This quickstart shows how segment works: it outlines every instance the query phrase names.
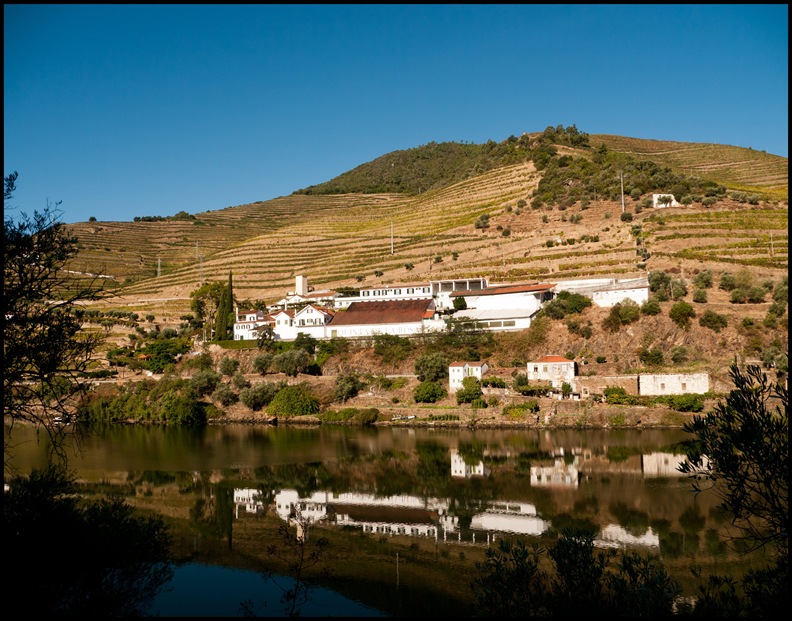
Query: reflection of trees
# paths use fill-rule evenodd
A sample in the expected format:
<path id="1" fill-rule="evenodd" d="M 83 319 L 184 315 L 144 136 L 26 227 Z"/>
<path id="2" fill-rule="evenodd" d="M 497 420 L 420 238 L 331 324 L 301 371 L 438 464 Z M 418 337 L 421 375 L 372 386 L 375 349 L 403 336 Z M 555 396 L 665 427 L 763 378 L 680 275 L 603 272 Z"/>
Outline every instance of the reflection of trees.
<path id="1" fill-rule="evenodd" d="M 17 603 L 44 617 L 56 615 L 91 617 L 138 616 L 146 613 L 157 593 L 173 576 L 170 551 L 172 539 L 161 517 L 140 516 L 118 496 L 92 501 L 82 498 L 73 477 L 63 468 L 50 468 L 44 471 L 33 471 L 28 478 L 18 477 L 10 481 L 11 491 L 5 494 L 2 506 L 4 535 L 4 587 Z"/>
<path id="2" fill-rule="evenodd" d="M 609 507 L 610 512 L 614 515 L 619 525 L 623 527 L 631 534 L 635 536 L 639 536 L 646 532 L 649 525 L 649 517 L 647 513 L 628 506 L 622 502 L 612 503 Z"/>

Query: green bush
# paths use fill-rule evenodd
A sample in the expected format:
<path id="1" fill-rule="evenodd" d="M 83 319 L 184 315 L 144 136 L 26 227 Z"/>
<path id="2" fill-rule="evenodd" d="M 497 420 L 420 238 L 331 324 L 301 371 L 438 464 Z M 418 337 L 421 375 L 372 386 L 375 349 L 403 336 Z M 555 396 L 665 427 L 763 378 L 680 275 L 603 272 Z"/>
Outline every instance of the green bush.
<path id="1" fill-rule="evenodd" d="M 235 391 L 227 384 L 222 384 L 216 388 L 211 397 L 213 401 L 219 402 L 222 405 L 227 407 L 237 402 L 239 398 Z"/>
<path id="2" fill-rule="evenodd" d="M 202 396 L 211 394 L 217 387 L 220 382 L 221 376 L 217 372 L 210 370 L 201 370 L 193 375 L 193 376 L 189 381 L 190 386 L 197 394 Z"/>
<path id="3" fill-rule="evenodd" d="M 413 398 L 418 403 L 434 403 L 446 397 L 448 393 L 446 389 L 439 383 L 431 381 L 423 381 L 413 390 Z"/>
<path id="4" fill-rule="evenodd" d="M 240 391 L 239 398 L 242 403 L 254 411 L 258 411 L 272 402 L 279 390 L 285 386 L 285 382 L 262 382 Z"/>
<path id="5" fill-rule="evenodd" d="M 448 377 L 448 371 L 449 363 L 447 358 L 442 353 L 436 352 L 420 355 L 416 360 L 414 365 L 414 369 L 419 381 L 432 381 L 436 382 Z"/>
<path id="6" fill-rule="evenodd" d="M 480 383 L 478 379 L 474 377 L 465 377 L 462 382 L 463 387 L 456 392 L 456 398 L 457 404 L 470 403 L 480 398 L 482 394 Z"/>
<path id="7" fill-rule="evenodd" d="M 664 354 L 659 348 L 655 347 L 650 350 L 643 348 L 639 355 L 639 359 L 643 364 L 651 366 L 659 366 L 663 364 L 664 360 Z"/>
<path id="8" fill-rule="evenodd" d="M 729 324 L 727 317 L 708 309 L 702 315 L 699 319 L 699 324 L 703 327 L 709 328 L 715 332 L 718 333 Z"/>
<path id="9" fill-rule="evenodd" d="M 229 376 L 233 376 L 239 368 L 240 362 L 238 359 L 226 356 L 222 358 L 219 366 L 219 370 L 222 375 Z"/>
<path id="10" fill-rule="evenodd" d="M 645 315 L 656 315 L 660 313 L 661 309 L 659 304 L 657 300 L 652 297 L 645 302 L 641 306 L 641 313 Z"/>
<path id="11" fill-rule="evenodd" d="M 320 410 L 320 402 L 311 392 L 310 388 L 303 384 L 295 385 L 285 386 L 279 390 L 270 403 L 267 409 L 270 414 L 277 416 L 287 417 L 317 414 Z"/>
<path id="12" fill-rule="evenodd" d="M 693 302 L 702 304 L 707 302 L 707 293 L 705 289 L 696 289 L 693 294 Z"/>
<path id="13" fill-rule="evenodd" d="M 356 373 L 350 374 L 341 374 L 336 377 L 334 384 L 334 399 L 339 402 L 344 403 L 348 400 L 357 396 L 361 390 L 365 388 L 366 384 L 360 380 Z"/>
<path id="14" fill-rule="evenodd" d="M 712 287 L 713 283 L 713 276 L 711 270 L 703 270 L 697 274 L 694 278 L 694 285 L 699 289 L 708 289 Z"/>
<path id="15" fill-rule="evenodd" d="M 608 361 L 607 360 L 606 356 L 605 356 L 599 355 L 601 356 L 597 356 L 596 359 L 595 359 L 598 364 L 606 363 Z"/>
<path id="16" fill-rule="evenodd" d="M 689 326 L 691 320 L 696 314 L 692 306 L 686 302 L 682 301 L 679 301 L 672 306 L 669 312 L 669 316 L 674 323 L 681 328 L 686 330 Z"/>
<path id="17" fill-rule="evenodd" d="M 688 357 L 688 351 L 686 347 L 682 346 L 673 346 L 670 352 L 670 357 L 673 363 L 678 364 L 687 361 Z"/>
<path id="18" fill-rule="evenodd" d="M 726 291 L 732 291 L 736 288 L 737 284 L 734 275 L 728 272 L 721 273 L 719 284 L 719 289 Z"/>

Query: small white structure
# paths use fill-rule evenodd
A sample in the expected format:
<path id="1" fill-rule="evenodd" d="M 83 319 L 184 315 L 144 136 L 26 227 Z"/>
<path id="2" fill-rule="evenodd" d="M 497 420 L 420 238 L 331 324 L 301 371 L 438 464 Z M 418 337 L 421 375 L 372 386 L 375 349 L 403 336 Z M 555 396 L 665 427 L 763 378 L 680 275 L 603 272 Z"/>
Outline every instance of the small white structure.
<path id="1" fill-rule="evenodd" d="M 527 380 L 532 380 L 549 381 L 554 388 L 561 388 L 564 382 L 568 383 L 574 387 L 574 381 L 576 374 L 576 363 L 564 357 L 555 355 L 548 355 L 527 363 Z"/>
<path id="2" fill-rule="evenodd" d="M 426 299 L 386 301 L 358 302 L 352 303 L 347 310 L 336 312 L 331 321 L 325 328 L 325 335 L 330 338 L 339 337 L 345 338 L 368 337 L 385 334 L 403 336 L 420 334 L 426 332 L 445 330 L 445 321 L 436 317 L 434 302 L 430 297 Z"/>
<path id="3" fill-rule="evenodd" d="M 485 373 L 490 369 L 486 362 L 459 362 L 454 362 L 449 365 L 449 393 L 455 393 L 463 387 L 463 380 L 467 377 L 474 377 L 480 381 Z"/>
<path id="4" fill-rule="evenodd" d="M 690 374 L 638 374 L 638 394 L 642 396 L 678 395 L 685 394 L 703 394 L 709 392 L 709 375 L 705 373 L 694 373 Z"/>
<path id="5" fill-rule="evenodd" d="M 675 200 L 674 195 L 661 193 L 657 193 L 652 195 L 653 201 L 653 208 L 678 207 L 681 205 Z M 670 202 L 666 202 L 665 198 L 666 199 L 670 199 Z"/>
<path id="6" fill-rule="evenodd" d="M 486 468 L 481 460 L 475 465 L 468 465 L 456 449 L 451 449 L 451 476 L 458 478 L 470 478 L 474 476 L 481 477 L 489 476 L 490 470 Z"/>

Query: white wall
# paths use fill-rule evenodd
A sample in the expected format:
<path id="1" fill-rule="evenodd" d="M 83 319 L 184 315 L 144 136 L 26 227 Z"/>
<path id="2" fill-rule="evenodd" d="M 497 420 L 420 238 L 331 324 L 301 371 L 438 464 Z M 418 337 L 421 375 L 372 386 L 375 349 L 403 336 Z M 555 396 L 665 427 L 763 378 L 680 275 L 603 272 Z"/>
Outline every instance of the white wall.
<path id="1" fill-rule="evenodd" d="M 639 374 L 638 379 L 639 395 L 647 395 L 651 396 L 662 395 L 701 394 L 709 392 L 709 375 L 705 373 L 696 373 L 692 374 L 665 374 L 661 375 L 645 374 Z"/>

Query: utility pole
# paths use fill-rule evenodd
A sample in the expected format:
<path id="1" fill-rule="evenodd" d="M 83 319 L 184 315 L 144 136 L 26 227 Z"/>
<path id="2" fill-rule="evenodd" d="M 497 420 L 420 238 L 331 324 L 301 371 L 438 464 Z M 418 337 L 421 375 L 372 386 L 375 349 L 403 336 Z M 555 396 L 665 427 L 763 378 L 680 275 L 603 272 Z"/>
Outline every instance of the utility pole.
<path id="1" fill-rule="evenodd" d="M 157 276 L 159 278 L 161 274 L 161 259 L 162 258 L 158 257 L 158 261 Z"/>
<path id="2" fill-rule="evenodd" d="M 773 257 L 774 257 L 773 241 L 773 235 L 771 231 L 770 236 L 770 256 Z"/>
<path id="3" fill-rule="evenodd" d="M 623 213 L 625 213 L 624 192 L 623 183 L 623 174 L 621 170 L 620 173 L 621 195 L 622 214 Z"/>
<path id="4" fill-rule="evenodd" d="M 394 253 L 394 231 L 393 226 L 394 228 L 393 220 L 391 223 L 391 255 L 395 254 Z"/>

